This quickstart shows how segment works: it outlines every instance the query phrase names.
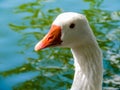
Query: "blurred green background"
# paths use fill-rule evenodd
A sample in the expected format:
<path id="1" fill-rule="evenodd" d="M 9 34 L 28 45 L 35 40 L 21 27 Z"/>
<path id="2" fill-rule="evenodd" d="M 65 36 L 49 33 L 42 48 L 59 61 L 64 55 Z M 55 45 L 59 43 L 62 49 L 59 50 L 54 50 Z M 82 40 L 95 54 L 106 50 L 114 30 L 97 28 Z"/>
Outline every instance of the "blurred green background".
<path id="1" fill-rule="evenodd" d="M 0 90 L 69 90 L 71 86 L 73 78 L 74 72 L 73 59 L 71 54 L 70 49 L 56 48 L 49 48 L 36 53 L 34 50 L 34 46 L 48 31 L 52 22 L 59 13 L 71 11 L 85 14 L 89 21 L 91 27 L 96 37 L 103 52 L 104 75 L 103 78 L 103 90 L 120 90 L 120 1 L 118 0 L 0 0 Z"/>

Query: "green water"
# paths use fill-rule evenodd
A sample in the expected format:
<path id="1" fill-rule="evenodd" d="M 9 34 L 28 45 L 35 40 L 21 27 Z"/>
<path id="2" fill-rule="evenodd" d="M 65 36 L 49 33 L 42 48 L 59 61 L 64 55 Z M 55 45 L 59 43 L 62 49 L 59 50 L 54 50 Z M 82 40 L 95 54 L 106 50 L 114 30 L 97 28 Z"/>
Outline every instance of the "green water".
<path id="1" fill-rule="evenodd" d="M 63 0 L 47 1 L 33 0 L 35 1 L 30 0 L 24 1 L 25 0 L 18 1 L 20 0 L 1 0 L 0 3 L 0 60 L 0 90 L 67 90 L 71 87 L 74 72 L 73 68 L 73 59 L 69 49 L 54 48 L 50 49 L 46 49 L 40 52 L 36 53 L 34 50 L 34 46 L 43 36 L 43 35 L 47 33 L 51 24 L 54 19 L 59 13 L 64 12 L 72 11 L 85 14 L 87 17 L 94 32 L 96 36 L 103 53 L 104 74 L 103 87 L 104 90 L 115 90 L 120 88 L 120 9 L 119 0 Z"/>

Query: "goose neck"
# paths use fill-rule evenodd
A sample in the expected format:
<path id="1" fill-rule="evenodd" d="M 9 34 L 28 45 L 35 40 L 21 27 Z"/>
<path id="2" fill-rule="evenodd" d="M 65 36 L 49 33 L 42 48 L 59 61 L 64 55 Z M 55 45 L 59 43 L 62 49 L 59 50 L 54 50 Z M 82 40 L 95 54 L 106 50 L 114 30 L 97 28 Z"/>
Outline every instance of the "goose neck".
<path id="1" fill-rule="evenodd" d="M 80 47 L 72 48 L 72 51 L 71 49 L 74 58 L 74 62 L 75 70 L 74 78 L 71 90 L 102 90 L 102 59 L 101 52 L 98 46 L 92 46 L 88 45 L 86 46 L 82 46 L 82 48 Z"/>

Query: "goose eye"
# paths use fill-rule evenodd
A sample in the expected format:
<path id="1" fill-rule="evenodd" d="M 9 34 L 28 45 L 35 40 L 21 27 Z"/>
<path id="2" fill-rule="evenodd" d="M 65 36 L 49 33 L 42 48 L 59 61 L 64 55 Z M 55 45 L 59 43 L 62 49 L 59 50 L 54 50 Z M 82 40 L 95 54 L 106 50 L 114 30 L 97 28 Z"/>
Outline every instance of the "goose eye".
<path id="1" fill-rule="evenodd" d="M 73 23 L 71 24 L 70 25 L 69 27 L 71 28 L 71 29 L 75 27 L 75 24 Z"/>

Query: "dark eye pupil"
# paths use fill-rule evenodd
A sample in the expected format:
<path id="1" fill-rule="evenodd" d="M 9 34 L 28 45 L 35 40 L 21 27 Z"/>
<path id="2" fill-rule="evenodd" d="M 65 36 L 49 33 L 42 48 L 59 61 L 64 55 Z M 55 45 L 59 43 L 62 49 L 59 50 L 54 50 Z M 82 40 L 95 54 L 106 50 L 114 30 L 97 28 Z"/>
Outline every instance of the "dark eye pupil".
<path id="1" fill-rule="evenodd" d="M 71 29 L 75 27 L 75 24 L 73 22 L 70 26 Z"/>

